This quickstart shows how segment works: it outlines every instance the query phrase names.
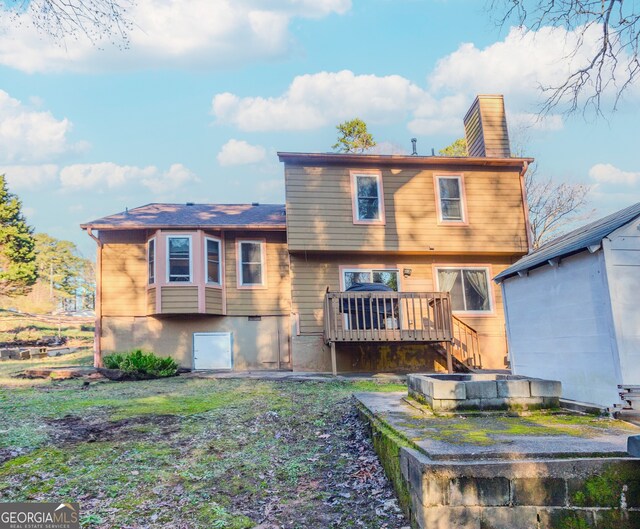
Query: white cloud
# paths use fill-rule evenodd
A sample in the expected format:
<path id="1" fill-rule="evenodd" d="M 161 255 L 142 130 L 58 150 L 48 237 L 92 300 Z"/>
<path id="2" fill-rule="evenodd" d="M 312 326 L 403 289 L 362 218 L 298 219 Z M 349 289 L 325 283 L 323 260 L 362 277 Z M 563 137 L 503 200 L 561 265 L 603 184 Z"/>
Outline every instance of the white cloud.
<path id="1" fill-rule="evenodd" d="M 44 160 L 70 150 L 77 150 L 85 144 L 70 144 L 68 137 L 73 125 L 67 118 L 57 119 L 49 112 L 32 110 L 20 101 L 10 96 L 7 92 L 0 90 L 0 162 L 8 163 Z"/>
<path id="2" fill-rule="evenodd" d="M 564 122 L 562 116 L 558 114 L 541 115 L 527 112 L 517 112 L 509 114 L 508 117 L 510 128 L 521 129 L 529 129 L 537 131 L 548 131 L 561 130 L 564 126 Z"/>
<path id="3" fill-rule="evenodd" d="M 221 166 L 225 166 L 251 164 L 259 162 L 265 159 L 266 155 L 266 149 L 258 145 L 252 145 L 242 140 L 230 139 L 227 143 L 223 145 L 217 156 L 217 160 Z"/>
<path id="4" fill-rule="evenodd" d="M 64 167 L 60 173 L 60 181 L 63 188 L 76 190 L 83 189 L 98 189 L 105 186 L 110 189 L 123 186 L 124 184 L 144 178 L 149 178 L 157 173 L 157 168 L 153 166 L 149 166 L 142 168 L 131 166 L 122 166 L 109 162 L 89 164 L 76 164 Z"/>
<path id="5" fill-rule="evenodd" d="M 60 172 L 60 182 L 63 189 L 70 190 L 80 190 L 89 189 L 100 190 L 105 187 L 109 189 L 121 188 L 127 185 L 140 184 L 146 187 L 155 194 L 161 194 L 178 189 L 188 183 L 198 181 L 197 176 L 182 164 L 172 164 L 168 170 L 163 172 L 154 166 L 141 167 L 131 166 L 123 166 L 108 162 L 90 164 L 77 164 L 64 167 Z"/>
<path id="6" fill-rule="evenodd" d="M 597 44 L 598 28 L 593 26 L 586 31 L 580 53 L 569 56 L 580 38 L 581 27 L 570 33 L 561 28 L 544 27 L 536 31 L 527 32 L 513 27 L 502 41 L 480 48 L 470 43 L 463 44 L 455 51 L 441 59 L 426 79 L 425 86 L 420 86 L 408 79 L 397 75 L 357 75 L 350 71 L 322 72 L 296 76 L 282 94 L 269 97 L 262 96 L 244 97 L 228 92 L 214 94 L 211 111 L 218 123 L 232 125 L 243 131 L 299 130 L 315 129 L 357 116 L 369 122 L 398 121 L 407 117 L 409 130 L 417 134 L 463 134 L 462 118 L 477 93 L 501 93 L 505 95 L 510 119 L 513 125 L 537 131 L 553 131 L 563 128 L 563 117 L 557 114 L 538 119 L 536 104 L 541 101 L 540 86 L 558 85 L 576 65 L 582 65 Z"/>
<path id="7" fill-rule="evenodd" d="M 35 16 L 29 13 L 23 15 L 21 24 L 9 23 L 0 37 L 0 63 L 28 72 L 76 70 L 118 69 L 135 66 L 215 67 L 280 56 L 290 51 L 292 40 L 288 27 L 293 18 L 320 18 L 333 13 L 342 14 L 350 9 L 352 0 L 272 0 L 267 3 L 256 0 L 137 0 L 130 9 L 127 15 L 134 25 L 129 35 L 129 47 L 123 50 L 106 42 L 92 43 L 83 34 L 69 40 L 62 46 L 53 39 L 35 30 L 31 22 Z"/>
<path id="8" fill-rule="evenodd" d="M 430 88 L 434 91 L 451 91 L 469 93 L 508 93 L 512 98 L 537 99 L 540 86 L 556 85 L 563 80 L 572 69 L 585 63 L 589 54 L 597 44 L 600 33 L 598 27 L 593 26 L 585 32 L 580 53 L 570 56 L 581 36 L 581 27 L 570 33 L 561 28 L 542 27 L 537 31 L 526 32 L 520 28 L 511 28 L 504 40 L 480 49 L 471 43 L 462 44 L 457 50 L 439 61 L 429 77 Z"/>
<path id="9" fill-rule="evenodd" d="M 142 179 L 142 183 L 154 193 L 160 194 L 176 190 L 191 182 L 199 182 L 198 177 L 190 170 L 182 164 L 172 164 L 168 170 L 161 173 L 157 172 L 156 176 L 148 176 Z"/>
<path id="10" fill-rule="evenodd" d="M 589 171 L 590 178 L 601 184 L 620 184 L 630 186 L 640 183 L 640 171 L 634 172 L 624 171 L 610 164 L 605 164 L 601 163 L 593 166 Z"/>
<path id="11" fill-rule="evenodd" d="M 41 190 L 56 182 L 58 174 L 58 166 L 54 164 L 46 164 L 42 165 L 24 165 L 0 166 L 0 173 L 5 175 L 11 191 L 26 190 Z"/>
<path id="12" fill-rule="evenodd" d="M 339 72 L 323 72 L 295 77 L 284 94 L 277 97 L 239 97 L 230 93 L 215 94 L 212 103 L 212 112 L 219 123 L 230 123 L 244 131 L 297 130 L 307 130 L 317 128 L 357 116 L 373 122 L 391 121 L 417 107 L 425 96 L 424 90 L 401 76 L 393 75 L 383 77 L 372 75 L 356 75 L 347 69 Z"/>

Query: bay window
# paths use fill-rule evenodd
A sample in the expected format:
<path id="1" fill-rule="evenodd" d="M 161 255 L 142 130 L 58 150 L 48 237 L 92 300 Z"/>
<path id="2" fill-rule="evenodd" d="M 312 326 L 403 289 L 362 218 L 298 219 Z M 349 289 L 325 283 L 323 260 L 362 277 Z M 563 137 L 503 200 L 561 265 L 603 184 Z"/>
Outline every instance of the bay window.
<path id="1" fill-rule="evenodd" d="M 220 285 L 221 283 L 221 247 L 220 240 L 209 238 L 205 238 L 205 267 L 206 283 Z"/>
<path id="2" fill-rule="evenodd" d="M 169 283 L 176 282 L 192 282 L 191 259 L 191 236 L 167 236 L 167 279 Z"/>

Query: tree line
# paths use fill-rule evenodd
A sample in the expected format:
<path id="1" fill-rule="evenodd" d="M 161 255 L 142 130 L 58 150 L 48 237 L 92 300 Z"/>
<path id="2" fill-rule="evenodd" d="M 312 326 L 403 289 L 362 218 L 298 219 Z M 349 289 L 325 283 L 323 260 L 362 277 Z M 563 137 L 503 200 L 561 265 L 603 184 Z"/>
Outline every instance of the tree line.
<path id="1" fill-rule="evenodd" d="M 33 228 L 29 226 L 22 211 L 22 203 L 18 196 L 10 192 L 4 175 L 0 175 L 0 305 L 20 306 L 25 309 L 37 311 L 93 309 L 95 293 L 94 268 L 93 263 L 81 255 L 73 242 L 57 239 L 45 233 L 35 233 Z"/>

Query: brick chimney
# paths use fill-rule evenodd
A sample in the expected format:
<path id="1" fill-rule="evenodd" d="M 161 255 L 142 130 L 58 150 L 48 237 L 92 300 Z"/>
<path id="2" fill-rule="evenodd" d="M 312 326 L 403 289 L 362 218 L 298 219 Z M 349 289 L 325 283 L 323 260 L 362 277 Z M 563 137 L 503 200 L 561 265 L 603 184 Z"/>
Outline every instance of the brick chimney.
<path id="1" fill-rule="evenodd" d="M 503 95 L 478 95 L 464 118 L 465 135 L 467 143 L 468 155 L 472 157 L 507 158 L 511 157 Z"/>

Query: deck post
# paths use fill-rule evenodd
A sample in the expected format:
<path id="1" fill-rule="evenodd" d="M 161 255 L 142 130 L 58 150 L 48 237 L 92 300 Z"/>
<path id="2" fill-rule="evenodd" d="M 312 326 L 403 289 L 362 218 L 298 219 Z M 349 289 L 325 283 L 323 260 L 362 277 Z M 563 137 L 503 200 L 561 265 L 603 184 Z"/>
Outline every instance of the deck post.
<path id="1" fill-rule="evenodd" d="M 452 351 L 452 345 L 451 343 L 447 343 L 445 347 L 446 348 L 447 358 L 447 369 L 449 374 L 453 374 L 453 370 Z"/>
<path id="2" fill-rule="evenodd" d="M 331 352 L 331 356 L 332 370 L 333 376 L 337 376 L 337 366 L 336 353 L 336 349 L 335 342 L 331 340 L 330 344 Z"/>

